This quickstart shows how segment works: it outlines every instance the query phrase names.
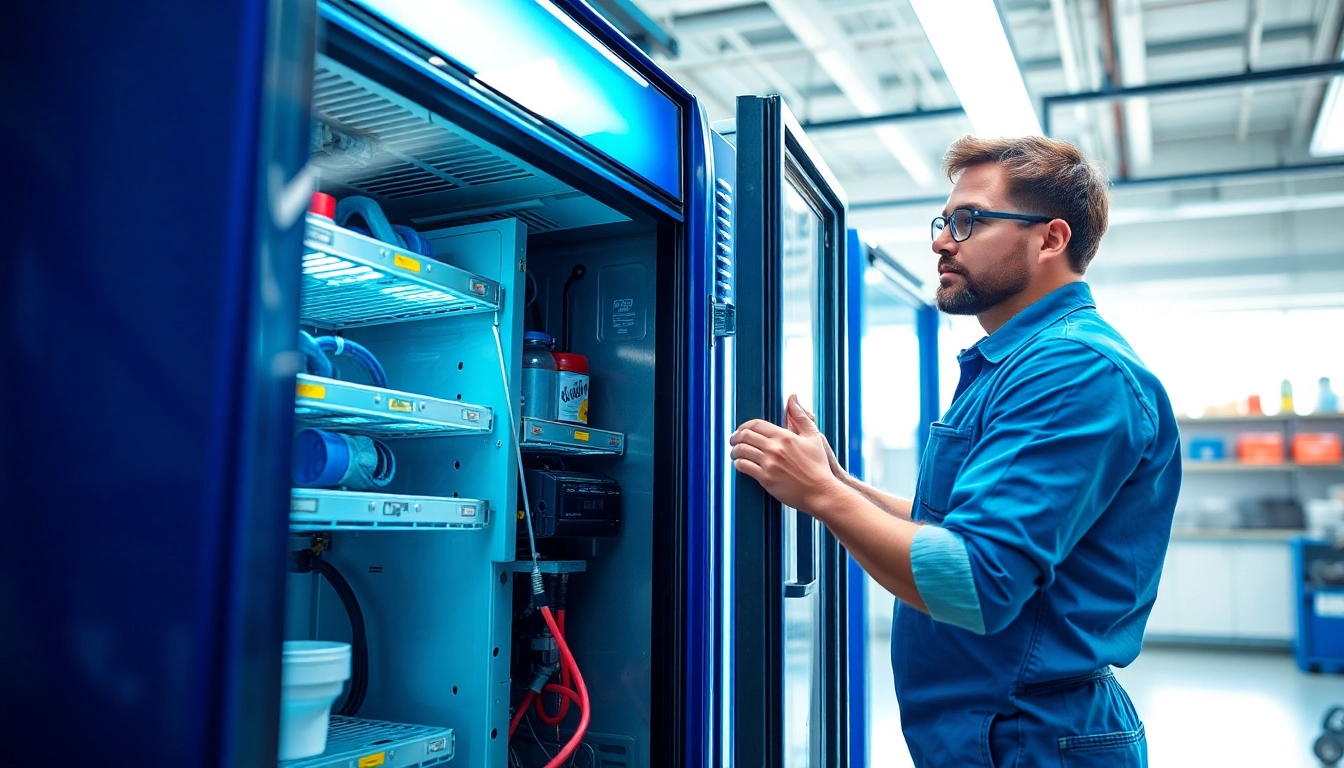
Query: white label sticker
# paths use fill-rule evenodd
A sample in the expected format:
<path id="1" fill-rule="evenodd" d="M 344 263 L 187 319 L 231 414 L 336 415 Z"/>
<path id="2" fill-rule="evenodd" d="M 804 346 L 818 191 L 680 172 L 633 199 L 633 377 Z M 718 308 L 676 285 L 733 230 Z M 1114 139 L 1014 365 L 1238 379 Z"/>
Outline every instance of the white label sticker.
<path id="1" fill-rule="evenodd" d="M 1330 593 L 1318 592 L 1315 596 L 1315 614 L 1320 617 L 1344 618 L 1344 593 Z"/>
<path id="2" fill-rule="evenodd" d="M 611 324 L 616 333 L 620 335 L 629 334 L 636 322 L 635 301 L 629 298 L 613 300 L 612 308 Z"/>

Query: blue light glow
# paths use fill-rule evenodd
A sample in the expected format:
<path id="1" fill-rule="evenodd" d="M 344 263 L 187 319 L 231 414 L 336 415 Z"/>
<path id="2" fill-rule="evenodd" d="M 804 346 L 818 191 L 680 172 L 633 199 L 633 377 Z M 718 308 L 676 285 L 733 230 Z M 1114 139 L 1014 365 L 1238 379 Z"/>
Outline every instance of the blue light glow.
<path id="1" fill-rule="evenodd" d="M 677 198 L 681 197 L 679 106 L 549 0 L 436 0 L 355 0 L 474 75 L 476 80 L 534 113 L 555 123 Z"/>

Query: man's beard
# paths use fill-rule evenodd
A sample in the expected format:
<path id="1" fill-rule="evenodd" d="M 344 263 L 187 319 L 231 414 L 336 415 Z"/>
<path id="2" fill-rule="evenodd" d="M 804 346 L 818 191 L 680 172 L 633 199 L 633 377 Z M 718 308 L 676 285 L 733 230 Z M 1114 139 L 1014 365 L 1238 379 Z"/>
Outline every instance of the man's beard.
<path id="1" fill-rule="evenodd" d="M 1021 293 L 1029 286 L 1029 276 L 1024 264 L 1018 265 L 1021 259 L 1010 257 L 987 269 L 978 277 L 974 278 L 954 265 L 954 269 L 960 278 L 960 284 L 940 285 L 936 291 L 935 302 L 939 310 L 950 315 L 978 315 Z"/>

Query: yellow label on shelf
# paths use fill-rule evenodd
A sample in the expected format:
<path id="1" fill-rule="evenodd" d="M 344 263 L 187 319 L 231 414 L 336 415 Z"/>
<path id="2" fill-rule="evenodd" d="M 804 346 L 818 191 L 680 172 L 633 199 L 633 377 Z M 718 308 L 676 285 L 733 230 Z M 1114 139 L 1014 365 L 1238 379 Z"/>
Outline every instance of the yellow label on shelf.
<path id="1" fill-rule="evenodd" d="M 410 401 L 394 398 L 389 398 L 388 404 L 389 410 L 400 412 L 413 412 L 414 406 L 412 402 Z"/>
<path id="2" fill-rule="evenodd" d="M 590 439 L 590 434 L 585 431 L 577 431 L 577 429 L 574 433 L 574 439 L 579 441 L 588 442 Z"/>
<path id="3" fill-rule="evenodd" d="M 311 399 L 325 399 L 326 391 L 325 386 L 301 381 L 296 384 L 297 397 Z"/>
<path id="4" fill-rule="evenodd" d="M 394 255 L 393 262 L 395 266 L 418 273 L 421 271 L 421 262 L 408 256 L 399 253 Z"/>
<path id="5" fill-rule="evenodd" d="M 379 752 L 379 753 L 368 755 L 361 758 L 358 763 L 358 768 L 373 768 L 385 764 L 385 752 Z"/>

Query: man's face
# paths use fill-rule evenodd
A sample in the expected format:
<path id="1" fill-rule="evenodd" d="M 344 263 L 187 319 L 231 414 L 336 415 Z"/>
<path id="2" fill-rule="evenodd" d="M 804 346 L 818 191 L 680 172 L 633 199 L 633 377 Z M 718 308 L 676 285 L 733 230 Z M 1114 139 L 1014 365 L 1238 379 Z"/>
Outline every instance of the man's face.
<path id="1" fill-rule="evenodd" d="M 978 315 L 1024 291 L 1031 281 L 1030 229 L 1012 220 L 976 218 L 970 238 L 960 243 L 954 241 L 950 226 L 944 227 L 932 244 L 933 251 L 938 254 L 939 286 L 936 293 L 936 304 L 942 312 L 955 315 Z M 988 163 L 969 168 L 959 176 L 942 213 L 949 216 L 956 208 L 1008 212 L 1022 212 L 1009 200 L 1006 174 L 998 164 Z"/>

